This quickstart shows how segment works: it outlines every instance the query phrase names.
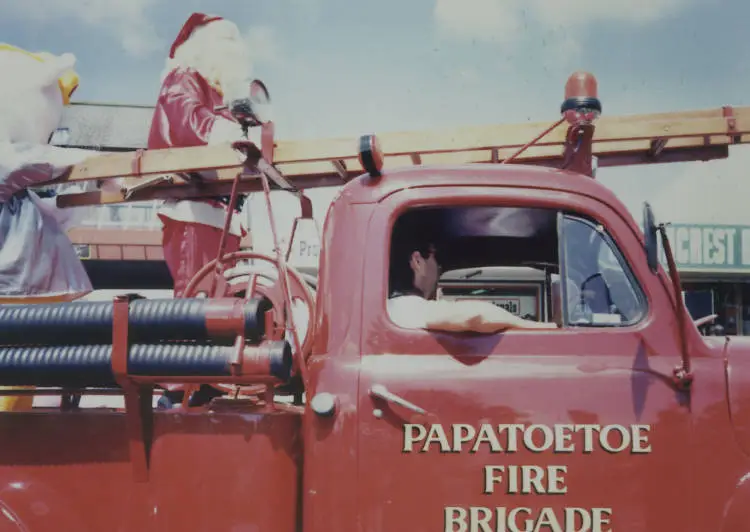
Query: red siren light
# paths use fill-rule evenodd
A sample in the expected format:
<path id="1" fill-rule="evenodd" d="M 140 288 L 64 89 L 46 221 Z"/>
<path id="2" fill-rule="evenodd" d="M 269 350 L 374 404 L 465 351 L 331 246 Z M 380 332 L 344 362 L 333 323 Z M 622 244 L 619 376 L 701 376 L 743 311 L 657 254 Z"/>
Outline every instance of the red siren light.
<path id="1" fill-rule="evenodd" d="M 598 98 L 598 84 L 596 79 L 593 74 L 586 72 L 579 71 L 572 74 L 568 79 L 565 86 L 565 99 L 561 107 L 561 113 L 569 123 L 577 125 L 590 124 L 600 116 L 602 108 L 600 100 Z"/>
<path id="2" fill-rule="evenodd" d="M 364 135 L 360 137 L 359 146 L 359 161 L 363 168 L 370 176 L 375 178 L 382 176 L 381 171 L 383 167 L 384 157 L 379 141 L 375 135 Z"/>

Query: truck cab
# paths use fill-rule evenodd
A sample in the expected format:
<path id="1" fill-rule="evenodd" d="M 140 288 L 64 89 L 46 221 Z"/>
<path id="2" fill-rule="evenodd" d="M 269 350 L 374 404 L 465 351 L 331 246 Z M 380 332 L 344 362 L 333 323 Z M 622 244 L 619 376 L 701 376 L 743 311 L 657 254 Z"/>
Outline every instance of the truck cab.
<path id="1" fill-rule="evenodd" d="M 312 409 L 321 404 L 330 405 L 305 419 L 307 439 L 304 484 L 305 529 L 343 530 L 729 530 L 748 492 L 743 479 L 750 462 L 736 435 L 745 433 L 731 414 L 739 404 L 727 377 L 729 339 L 703 338 L 691 321 L 681 330 L 684 307 L 677 304 L 670 276 L 661 266 L 651 267 L 643 232 L 622 203 L 608 189 L 590 177 L 556 169 L 475 165 L 397 170 L 349 183 L 331 206 L 323 233 L 317 304 L 318 333 L 310 360 Z M 429 224 L 442 236 L 436 256 L 445 273 L 441 280 L 442 298 L 483 297 L 537 320 L 557 321 L 558 329 L 510 330 L 493 334 L 405 329 L 393 323 L 386 311 L 394 265 L 389 256 L 397 231 L 416 223 Z M 693 383 L 680 385 L 675 370 L 688 355 Z M 501 282 L 473 281 L 472 271 L 500 273 Z M 742 339 L 732 339 L 736 350 L 748 350 Z"/>

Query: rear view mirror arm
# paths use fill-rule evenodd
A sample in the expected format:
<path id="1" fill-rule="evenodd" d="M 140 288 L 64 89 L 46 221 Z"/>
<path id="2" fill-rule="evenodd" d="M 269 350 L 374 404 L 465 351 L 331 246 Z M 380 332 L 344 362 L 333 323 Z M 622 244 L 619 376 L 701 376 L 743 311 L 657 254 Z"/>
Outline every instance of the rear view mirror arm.
<path id="1" fill-rule="evenodd" d="M 678 323 L 682 364 L 675 369 L 673 374 L 675 383 L 679 389 L 684 390 L 689 389 L 693 380 L 687 338 L 687 328 L 686 324 L 687 310 L 681 297 L 681 286 L 679 277 L 672 253 L 671 246 L 666 232 L 666 228 L 665 224 L 659 224 L 658 230 L 661 235 L 673 288 L 675 299 L 675 308 Z"/>

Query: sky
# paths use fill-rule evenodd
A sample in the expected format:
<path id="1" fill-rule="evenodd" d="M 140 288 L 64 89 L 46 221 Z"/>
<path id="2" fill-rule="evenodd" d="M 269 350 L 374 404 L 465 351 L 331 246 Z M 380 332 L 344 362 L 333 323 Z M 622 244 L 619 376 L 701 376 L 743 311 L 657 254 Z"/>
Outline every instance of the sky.
<path id="1" fill-rule="evenodd" d="M 235 22 L 243 30 L 254 55 L 254 74 L 265 82 L 272 96 L 277 135 L 281 139 L 351 137 L 354 141 L 360 134 L 498 123 L 552 122 L 558 118 L 565 80 L 576 69 L 596 74 L 605 115 L 676 111 L 750 104 L 750 44 L 745 23 L 750 17 L 750 2 L 734 0 L 385 0 L 374 2 L 345 0 L 0 0 L 0 34 L 5 42 L 28 49 L 75 53 L 81 82 L 75 101 L 154 104 L 159 86 L 159 76 L 171 42 L 190 13 L 197 11 L 220 15 Z M 728 160 L 706 163 L 673 164 L 600 169 L 596 178 L 615 191 L 639 220 L 643 200 L 652 201 L 661 220 L 700 223 L 750 223 L 745 205 L 750 194 L 746 176 L 750 155 L 746 148 L 733 148 Z M 336 190 L 311 193 L 319 219 Z M 287 214 L 281 227 L 291 227 L 289 203 L 281 203 Z"/>

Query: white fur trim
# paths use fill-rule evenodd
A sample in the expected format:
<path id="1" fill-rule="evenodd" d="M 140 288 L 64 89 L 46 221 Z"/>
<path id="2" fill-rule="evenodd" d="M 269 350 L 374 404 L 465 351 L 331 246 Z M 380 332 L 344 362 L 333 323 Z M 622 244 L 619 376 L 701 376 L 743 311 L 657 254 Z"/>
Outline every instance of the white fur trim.
<path id="1" fill-rule="evenodd" d="M 192 68 L 196 70 L 211 83 L 218 83 L 223 87 L 227 88 L 235 86 L 239 80 L 250 79 L 252 74 L 252 57 L 248 44 L 235 24 L 230 21 L 223 19 L 198 28 L 193 32 L 190 38 L 177 48 L 174 58 L 167 58 L 162 75 L 162 80 L 173 70 L 177 68 Z M 224 93 L 227 98 L 231 98 L 225 89 Z"/>
<path id="2" fill-rule="evenodd" d="M 159 209 L 158 214 L 170 219 L 186 223 L 195 223 L 202 224 L 221 229 L 223 229 L 227 210 L 225 208 L 217 207 L 208 204 L 204 202 L 187 200 L 178 201 L 168 200 Z M 235 213 L 232 217 L 232 221 L 230 229 L 230 233 L 237 236 L 242 237 L 244 227 L 241 221 L 242 213 Z"/>
<path id="3" fill-rule="evenodd" d="M 229 120 L 219 115 L 216 118 L 209 135 L 208 144 L 210 145 L 238 141 L 243 139 L 241 127 L 238 123 L 232 120 Z"/>

